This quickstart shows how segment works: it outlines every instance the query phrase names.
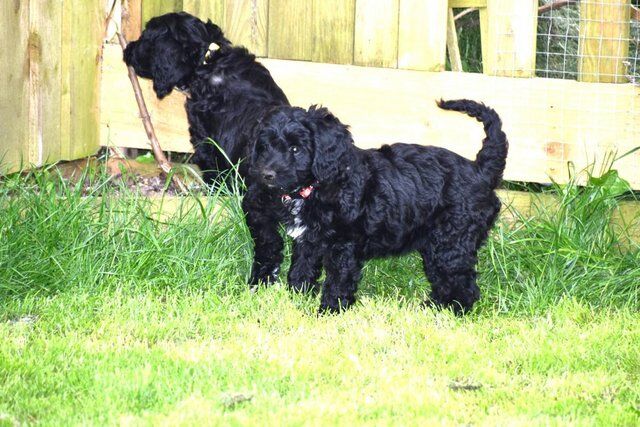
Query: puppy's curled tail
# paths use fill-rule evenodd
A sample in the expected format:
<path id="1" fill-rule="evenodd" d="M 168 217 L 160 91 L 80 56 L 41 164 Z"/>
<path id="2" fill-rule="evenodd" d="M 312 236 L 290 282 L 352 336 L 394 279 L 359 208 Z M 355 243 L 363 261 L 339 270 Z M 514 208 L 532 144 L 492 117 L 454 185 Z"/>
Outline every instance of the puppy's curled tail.
<path id="1" fill-rule="evenodd" d="M 464 99 L 456 100 L 438 101 L 437 104 L 441 109 L 463 112 L 483 123 L 486 136 L 483 141 L 483 145 L 476 157 L 476 163 L 481 171 L 490 182 L 492 187 L 495 188 L 499 185 L 506 163 L 506 159 L 508 151 L 508 142 L 505 134 L 502 130 L 502 123 L 500 117 L 493 109 L 475 101 Z"/>

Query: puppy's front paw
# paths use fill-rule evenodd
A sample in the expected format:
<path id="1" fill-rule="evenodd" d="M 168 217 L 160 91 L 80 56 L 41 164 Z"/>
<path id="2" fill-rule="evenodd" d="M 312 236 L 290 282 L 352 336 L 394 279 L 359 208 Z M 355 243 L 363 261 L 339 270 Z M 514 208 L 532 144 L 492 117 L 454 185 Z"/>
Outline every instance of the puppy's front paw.
<path id="1" fill-rule="evenodd" d="M 269 269 L 261 268 L 254 268 L 250 278 L 248 284 L 251 290 L 255 290 L 258 286 L 262 284 L 267 286 L 275 283 L 278 279 L 279 268 L 274 268 Z"/>
<path id="2" fill-rule="evenodd" d="M 317 313 L 318 317 L 328 315 L 335 315 L 340 313 L 340 309 L 335 307 L 330 306 L 325 304 L 321 304 L 319 308 Z"/>
<path id="3" fill-rule="evenodd" d="M 318 315 L 333 314 L 338 314 L 342 312 L 347 310 L 354 302 L 354 300 L 346 298 L 340 298 L 336 300 L 329 302 L 322 301 L 318 311 Z"/>

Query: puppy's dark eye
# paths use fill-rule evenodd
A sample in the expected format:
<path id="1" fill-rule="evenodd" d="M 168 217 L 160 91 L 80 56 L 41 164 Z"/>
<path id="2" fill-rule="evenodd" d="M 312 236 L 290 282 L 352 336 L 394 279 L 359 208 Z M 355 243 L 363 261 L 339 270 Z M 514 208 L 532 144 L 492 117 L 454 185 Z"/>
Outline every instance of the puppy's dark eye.
<path id="1" fill-rule="evenodd" d="M 291 146 L 290 148 L 290 152 L 294 154 L 298 153 L 299 152 L 299 148 L 296 146 Z"/>

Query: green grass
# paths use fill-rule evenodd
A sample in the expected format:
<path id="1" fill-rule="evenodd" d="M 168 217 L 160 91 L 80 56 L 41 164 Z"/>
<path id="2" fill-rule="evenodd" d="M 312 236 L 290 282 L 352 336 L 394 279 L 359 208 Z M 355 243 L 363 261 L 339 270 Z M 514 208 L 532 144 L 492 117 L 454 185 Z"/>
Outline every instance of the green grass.
<path id="1" fill-rule="evenodd" d="M 626 186 L 613 172 L 580 188 L 574 184 L 552 187 L 562 201 L 558 210 L 540 209 L 536 218 L 498 224 L 481 256 L 479 268 L 483 297 L 472 314 L 464 318 L 420 308 L 429 288 L 415 255 L 368 263 L 356 307 L 340 316 L 316 317 L 317 297 L 293 295 L 280 285 L 250 293 L 245 286 L 252 251 L 237 197 L 213 193 L 203 205 L 192 198 L 159 221 L 149 200 L 134 195 L 117 196 L 101 178 L 92 177 L 92 194 L 39 173 L 29 177 L 9 177 L 0 184 L 0 425 L 41 424 L 230 425 L 460 425 L 638 425 L 640 421 L 640 252 L 635 244 L 619 244 L 628 237 L 622 227 L 609 225 Z"/>

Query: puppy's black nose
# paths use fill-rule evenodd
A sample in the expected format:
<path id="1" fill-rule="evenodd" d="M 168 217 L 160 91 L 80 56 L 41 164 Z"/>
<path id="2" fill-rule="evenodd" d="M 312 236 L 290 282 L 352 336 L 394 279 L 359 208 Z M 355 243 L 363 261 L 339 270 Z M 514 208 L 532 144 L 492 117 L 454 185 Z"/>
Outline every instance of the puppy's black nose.
<path id="1" fill-rule="evenodd" d="M 271 170 L 264 170 L 262 173 L 263 180 L 266 182 L 271 182 L 275 180 L 276 175 L 275 171 Z"/>

